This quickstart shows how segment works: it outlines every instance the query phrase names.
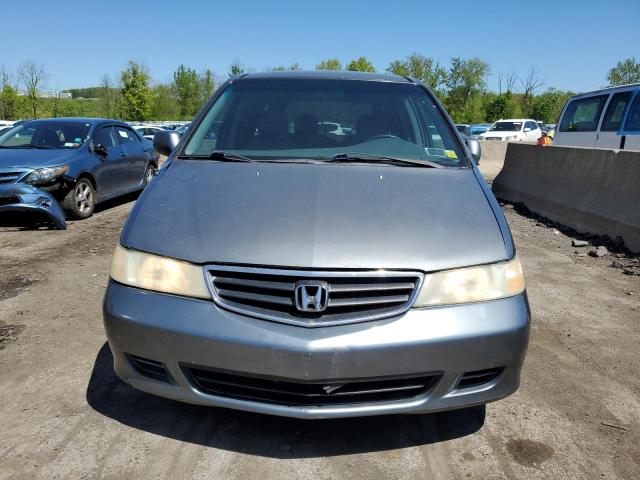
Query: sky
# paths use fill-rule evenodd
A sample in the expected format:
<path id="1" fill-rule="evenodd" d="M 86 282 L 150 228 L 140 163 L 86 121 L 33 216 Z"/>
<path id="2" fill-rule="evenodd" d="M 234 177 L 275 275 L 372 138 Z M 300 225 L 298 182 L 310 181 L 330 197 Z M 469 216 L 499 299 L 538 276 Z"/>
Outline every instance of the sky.
<path id="1" fill-rule="evenodd" d="M 457 1 L 435 2 L 426 0 L 280 1 L 130 0 L 86 1 L 56 0 L 4 2 L 0 19 L 0 63 L 13 72 L 23 60 L 31 60 L 43 65 L 50 76 L 47 91 L 98 85 L 104 73 L 117 78 L 129 59 L 144 62 L 155 82 L 168 82 L 177 66 L 183 64 L 197 70 L 212 69 L 219 79 L 225 78 L 231 64 L 239 60 L 245 67 L 260 71 L 274 66 L 298 63 L 305 69 L 312 69 L 323 59 L 335 57 L 345 64 L 355 57 L 366 56 L 379 71 L 384 71 L 390 62 L 416 52 L 434 58 L 447 66 L 451 57 L 479 57 L 490 65 L 489 88 L 496 89 L 498 76 L 513 73 L 522 78 L 534 67 L 545 86 L 578 92 L 595 89 L 604 85 L 607 71 L 620 60 L 630 57 L 640 60 L 640 0 L 602 1 Z"/>

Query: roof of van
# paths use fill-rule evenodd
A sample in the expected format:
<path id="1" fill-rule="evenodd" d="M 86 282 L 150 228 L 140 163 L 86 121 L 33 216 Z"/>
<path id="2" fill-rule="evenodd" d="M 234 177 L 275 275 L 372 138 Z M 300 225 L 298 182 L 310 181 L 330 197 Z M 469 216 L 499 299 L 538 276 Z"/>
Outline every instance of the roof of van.
<path id="1" fill-rule="evenodd" d="M 292 78 L 299 79 L 323 79 L 346 80 L 377 81 L 382 82 L 407 83 L 415 83 L 410 79 L 398 75 L 385 73 L 373 73 L 349 71 L 279 71 L 277 72 L 258 72 L 239 75 L 235 78 L 250 79 L 275 79 Z"/>
<path id="2" fill-rule="evenodd" d="M 577 94 L 571 97 L 572 99 L 575 98 L 586 97 L 601 94 L 632 89 L 640 87 L 640 83 L 635 83 L 631 84 L 628 84 L 603 88 L 596 90 L 588 92 Z"/>

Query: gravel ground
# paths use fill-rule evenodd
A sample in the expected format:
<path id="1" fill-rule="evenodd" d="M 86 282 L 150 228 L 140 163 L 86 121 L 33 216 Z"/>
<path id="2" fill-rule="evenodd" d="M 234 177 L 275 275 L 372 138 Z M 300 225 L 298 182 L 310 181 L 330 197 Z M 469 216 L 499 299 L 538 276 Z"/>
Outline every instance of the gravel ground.
<path id="1" fill-rule="evenodd" d="M 508 204 L 504 206 L 525 271 L 533 316 L 531 340 L 520 390 L 511 397 L 481 408 L 423 416 L 395 416 L 329 421 L 300 421 L 182 404 L 136 392 L 115 378 L 101 320 L 101 305 L 111 254 L 134 198 L 127 198 L 80 222 L 71 222 L 67 231 L 30 230 L 8 225 L 0 226 L 0 478 L 308 478 L 319 479 L 382 478 L 509 478 L 613 478 L 638 479 L 640 470 L 640 276 L 635 275 L 634 258 L 610 255 L 595 257 L 586 254 L 595 247 L 572 247 L 572 239 L 553 226 L 522 214 Z M 631 265 L 631 273 L 626 273 L 620 264 Z"/>

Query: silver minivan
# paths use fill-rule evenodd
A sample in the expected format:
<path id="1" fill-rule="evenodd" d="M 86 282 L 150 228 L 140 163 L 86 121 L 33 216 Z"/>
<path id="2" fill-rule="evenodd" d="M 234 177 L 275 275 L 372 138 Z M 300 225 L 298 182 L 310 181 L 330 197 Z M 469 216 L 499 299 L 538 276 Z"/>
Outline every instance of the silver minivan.
<path id="1" fill-rule="evenodd" d="M 475 164 L 480 152 L 478 140 L 463 140 L 433 94 L 422 84 L 400 76 L 348 72 L 268 72 L 232 77 L 219 88 L 178 142 L 177 133 L 163 130 L 154 137 L 155 150 L 169 159 L 137 201 L 116 248 L 104 303 L 104 321 L 117 375 L 139 390 L 185 402 L 302 418 L 327 418 L 398 413 L 423 413 L 479 405 L 505 397 L 517 390 L 529 336 L 529 308 L 522 271 L 505 216 Z"/>
<path id="2" fill-rule="evenodd" d="M 577 95 L 569 99 L 561 114 L 554 140 L 554 145 L 567 146 L 590 147 L 610 149 L 640 150 L 640 84 L 633 84 L 624 86 L 609 88 Z"/>

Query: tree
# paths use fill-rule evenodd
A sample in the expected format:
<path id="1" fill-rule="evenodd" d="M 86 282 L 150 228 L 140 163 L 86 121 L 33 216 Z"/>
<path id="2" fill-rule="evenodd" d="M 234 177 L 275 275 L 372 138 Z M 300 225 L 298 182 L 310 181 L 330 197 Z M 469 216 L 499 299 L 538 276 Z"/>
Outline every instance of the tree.
<path id="1" fill-rule="evenodd" d="M 532 68 L 525 79 L 521 81 L 523 89 L 522 98 L 522 113 L 524 117 L 532 117 L 532 106 L 536 90 L 543 86 L 544 82 L 540 78 L 535 68 Z"/>
<path id="2" fill-rule="evenodd" d="M 503 93 L 503 86 L 504 88 L 504 92 L 513 92 L 513 90 L 517 81 L 517 75 L 514 73 L 509 73 L 505 75 L 502 74 L 498 75 L 498 93 L 499 95 Z"/>
<path id="3" fill-rule="evenodd" d="M 152 90 L 153 98 L 151 114 L 151 118 L 156 119 L 168 120 L 169 119 L 179 119 L 181 109 L 175 95 L 175 90 L 172 85 L 162 84 L 154 86 Z"/>
<path id="4" fill-rule="evenodd" d="M 622 85 L 640 82 L 640 64 L 636 61 L 635 57 L 631 57 L 619 62 L 607 73 L 607 81 L 609 86 L 613 86 Z"/>
<path id="5" fill-rule="evenodd" d="M 573 92 L 563 92 L 553 88 L 549 88 L 547 91 L 535 97 L 533 101 L 531 113 L 532 118 L 543 121 L 546 123 L 552 123 L 558 120 L 562 108 L 569 97 L 573 95 Z"/>
<path id="6" fill-rule="evenodd" d="M 120 92 L 116 87 L 108 74 L 102 76 L 100 87 L 97 90 L 97 94 L 99 99 L 100 107 L 103 116 L 107 118 L 116 118 L 118 115 L 118 103 Z"/>
<path id="7" fill-rule="evenodd" d="M 245 73 L 245 72 L 244 68 L 239 61 L 235 61 L 230 67 L 230 71 L 229 71 L 228 75 L 231 76 L 239 75 Z"/>
<path id="8" fill-rule="evenodd" d="M 511 92 L 507 91 L 506 93 L 497 96 L 492 101 L 488 103 L 485 110 L 486 120 L 492 122 L 506 118 L 512 118 L 514 113 L 515 107 Z"/>
<path id="9" fill-rule="evenodd" d="M 37 110 L 40 91 L 45 85 L 49 77 L 48 73 L 45 70 L 43 65 L 37 64 L 31 60 L 27 60 L 18 67 L 18 78 L 25 92 L 25 95 L 29 104 L 33 114 L 33 118 L 37 118 Z"/>
<path id="10" fill-rule="evenodd" d="M 390 63 L 386 71 L 397 75 L 414 78 L 422 82 L 435 92 L 439 90 L 446 82 L 446 70 L 436 61 L 428 57 L 415 53 L 402 60 L 395 60 Z"/>
<path id="11" fill-rule="evenodd" d="M 150 117 L 153 96 L 150 86 L 150 77 L 145 67 L 138 63 L 130 60 L 121 74 L 122 94 L 121 110 L 124 118 L 137 121 L 145 120 Z"/>
<path id="12" fill-rule="evenodd" d="M 15 120 L 19 117 L 18 110 L 18 106 L 19 98 L 16 90 L 12 86 L 6 83 L 0 92 L 0 118 L 7 120 Z"/>
<path id="13" fill-rule="evenodd" d="M 181 118 L 192 118 L 200 107 L 202 98 L 200 88 L 200 80 L 196 71 L 181 64 L 173 74 L 174 82 L 173 84 L 179 108 L 179 114 Z"/>
<path id="14" fill-rule="evenodd" d="M 204 104 L 209 98 L 212 95 L 215 88 L 214 75 L 211 70 L 208 69 L 200 74 L 199 79 L 200 101 L 200 105 Z"/>
<path id="15" fill-rule="evenodd" d="M 459 57 L 455 57 L 451 59 L 451 66 L 446 83 L 448 90 L 445 102 L 447 108 L 452 115 L 460 114 L 464 112 L 471 97 L 478 95 L 486 90 L 486 78 L 490 72 L 489 65 L 476 57 L 466 60 Z"/>
<path id="16" fill-rule="evenodd" d="M 334 58 L 330 58 L 322 61 L 316 65 L 315 69 L 317 70 L 334 71 L 338 71 L 342 70 L 342 64 L 338 59 Z"/>
<path id="17" fill-rule="evenodd" d="M 297 71 L 301 70 L 301 69 L 300 65 L 296 62 L 288 66 L 282 66 L 284 65 L 273 67 L 271 70 L 275 72 L 280 71 Z"/>
<path id="18" fill-rule="evenodd" d="M 353 60 L 347 65 L 346 69 L 349 71 L 372 72 L 376 72 L 375 68 L 369 60 L 364 57 L 360 57 L 357 59 Z"/>

